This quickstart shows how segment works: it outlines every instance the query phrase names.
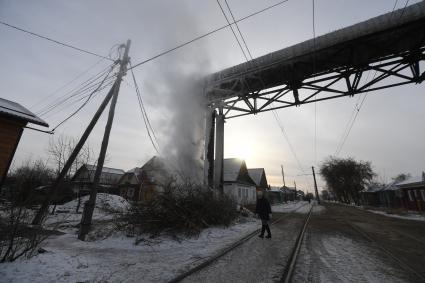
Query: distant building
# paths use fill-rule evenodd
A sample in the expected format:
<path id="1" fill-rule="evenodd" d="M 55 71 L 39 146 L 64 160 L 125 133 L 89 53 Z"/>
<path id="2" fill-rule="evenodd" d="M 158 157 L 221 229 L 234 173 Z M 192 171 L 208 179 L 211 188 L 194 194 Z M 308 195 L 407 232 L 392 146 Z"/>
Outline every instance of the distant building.
<path id="1" fill-rule="evenodd" d="M 247 167 L 245 161 L 241 159 L 235 158 L 228 159 L 223 159 L 223 190 L 225 194 L 234 198 L 239 205 L 247 205 L 256 203 L 256 184 L 249 175 Z"/>
<path id="2" fill-rule="evenodd" d="M 249 170 L 248 168 L 248 173 L 252 180 L 255 182 L 256 186 L 256 190 L 259 191 L 268 190 L 269 188 L 268 182 L 267 181 L 266 174 L 264 168 L 250 168 Z"/>
<path id="3" fill-rule="evenodd" d="M 398 186 L 402 191 L 402 196 L 404 200 L 403 202 L 407 210 L 425 211 L 425 172 L 422 172 L 422 176 L 414 177 L 408 179 L 397 184 L 397 188 Z"/>
<path id="4" fill-rule="evenodd" d="M 95 165 L 84 164 L 78 169 L 74 175 L 71 180 L 72 186 L 75 193 L 80 192 L 78 193 L 86 194 L 89 192 L 93 183 L 96 169 Z M 124 174 L 124 170 L 114 168 L 104 167 L 103 166 L 99 181 L 99 186 L 98 191 L 116 194 L 118 193 L 118 182 Z"/>
<path id="5" fill-rule="evenodd" d="M 49 125 L 30 111 L 21 105 L 15 102 L 0 98 L 0 188 L 2 187 L 19 142 L 23 132 L 24 127 L 29 123 L 39 125 L 45 127 L 49 127 Z"/>
<path id="6" fill-rule="evenodd" d="M 122 176 L 118 182 L 118 186 L 120 191 L 120 195 L 129 201 L 140 202 L 146 202 L 152 199 L 153 195 L 156 193 L 163 192 L 164 188 L 170 184 L 174 180 L 173 178 L 172 169 L 167 164 L 165 160 L 159 157 L 155 156 L 141 167 L 136 167 L 128 171 Z"/>
<path id="7" fill-rule="evenodd" d="M 283 192 L 283 201 L 287 202 L 288 201 L 293 201 L 297 199 L 297 191 L 295 187 L 292 187 L 284 186 L 279 189 Z"/>

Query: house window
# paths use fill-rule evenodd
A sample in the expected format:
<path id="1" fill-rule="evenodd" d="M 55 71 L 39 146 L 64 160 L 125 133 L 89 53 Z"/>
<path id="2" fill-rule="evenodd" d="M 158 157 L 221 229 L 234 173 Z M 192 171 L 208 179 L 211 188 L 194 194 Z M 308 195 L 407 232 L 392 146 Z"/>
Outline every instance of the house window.
<path id="1" fill-rule="evenodd" d="M 410 190 L 408 190 L 408 193 L 409 201 L 414 201 L 414 199 L 412 195 L 412 191 Z"/>
<path id="2" fill-rule="evenodd" d="M 241 197 L 242 192 L 241 194 L 241 188 L 238 188 L 238 198 L 242 198 Z"/>
<path id="3" fill-rule="evenodd" d="M 425 201 L 425 190 L 421 190 L 420 192 L 421 192 L 422 201 Z"/>

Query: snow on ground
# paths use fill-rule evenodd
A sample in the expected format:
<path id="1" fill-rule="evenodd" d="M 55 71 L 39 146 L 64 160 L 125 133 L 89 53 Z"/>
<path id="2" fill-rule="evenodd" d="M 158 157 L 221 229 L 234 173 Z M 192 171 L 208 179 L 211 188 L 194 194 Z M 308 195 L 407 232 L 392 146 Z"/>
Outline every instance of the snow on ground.
<path id="1" fill-rule="evenodd" d="M 84 242 L 77 240 L 75 235 L 67 234 L 48 239 L 42 246 L 47 252 L 27 260 L 1 264 L 0 277 L 3 282 L 77 282 L 85 281 L 94 282 L 106 281 L 111 282 L 162 282 L 172 279 L 181 270 L 214 254 L 218 251 L 258 228 L 259 224 L 257 220 L 251 218 L 246 222 L 233 225 L 227 228 L 207 228 L 196 238 L 190 238 L 179 241 L 164 237 L 149 239 L 136 246 L 133 238 L 117 235 L 104 240 L 93 242 Z"/>
<path id="2" fill-rule="evenodd" d="M 394 214 L 390 214 L 384 211 L 371 210 L 367 210 L 365 211 L 371 212 L 377 214 L 383 215 L 389 217 L 397 218 L 407 220 L 425 221 L 425 215 L 417 214 L 408 214 L 404 215 Z"/>
<path id="3" fill-rule="evenodd" d="M 75 214 L 76 200 L 57 207 L 57 213 L 49 218 L 48 225 L 64 225 L 62 231 L 67 234 L 51 237 L 41 245 L 47 252 L 38 255 L 28 260 L 19 260 L 15 262 L 1 264 L 0 277 L 2 282 L 80 282 L 84 281 L 95 282 L 105 281 L 112 282 L 162 282 L 170 280 L 189 267 L 194 266 L 207 259 L 236 241 L 259 228 L 261 224 L 259 220 L 249 217 L 241 218 L 239 222 L 229 227 L 215 227 L 206 229 L 197 237 L 176 240 L 169 237 L 163 236 L 153 239 L 147 238 L 138 245 L 134 245 L 135 239 L 118 233 L 102 240 L 83 242 L 77 239 L 75 233 L 75 226 L 80 220 L 81 214 Z M 99 194 L 95 212 L 95 219 L 100 221 L 100 226 L 108 224 L 112 218 L 110 210 L 122 211 L 129 207 L 127 203 L 117 196 Z M 289 212 L 306 204 L 302 202 L 272 206 L 281 211 Z M 74 229 L 66 229 L 66 225 L 70 225 Z M 84 203 L 85 199 L 80 202 Z"/>
<path id="4" fill-rule="evenodd" d="M 298 213 L 302 213 L 303 212 L 299 212 L 304 210 L 303 206 L 308 208 L 308 210 L 310 206 L 307 206 L 308 202 L 302 201 L 298 201 L 300 202 L 289 202 L 282 204 L 272 205 L 272 212 L 284 213 L 288 213 L 293 211 L 297 208 L 296 212 Z"/>
<path id="5" fill-rule="evenodd" d="M 305 268 L 296 270 L 293 282 L 393 282 L 406 282 L 405 276 L 388 264 L 378 255 L 376 250 L 367 246 L 362 242 L 336 233 L 333 235 L 313 235 L 309 234 L 304 244 L 301 249 L 300 260 L 305 263 Z"/>
<path id="6" fill-rule="evenodd" d="M 79 212 L 75 212 L 78 204 L 78 199 L 73 200 L 65 204 L 56 206 L 55 214 L 49 214 L 46 219 L 45 226 L 46 228 L 59 230 L 63 232 L 75 233 L 76 226 L 80 223 L 84 204 L 89 199 L 88 195 L 81 198 Z M 126 200 L 120 196 L 103 193 L 97 193 L 96 204 L 93 214 L 93 221 L 107 221 L 112 219 L 116 216 L 126 211 L 130 206 Z M 49 209 L 52 210 L 53 206 Z"/>

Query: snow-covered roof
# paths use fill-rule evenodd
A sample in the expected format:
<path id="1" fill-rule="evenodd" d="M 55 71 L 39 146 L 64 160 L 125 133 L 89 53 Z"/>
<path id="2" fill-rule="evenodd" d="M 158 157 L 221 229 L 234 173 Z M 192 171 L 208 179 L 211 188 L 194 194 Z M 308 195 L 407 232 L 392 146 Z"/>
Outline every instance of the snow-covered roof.
<path id="1" fill-rule="evenodd" d="M 21 105 L 15 102 L 1 98 L 0 99 L 0 116 L 5 116 L 7 117 L 16 119 L 46 127 L 50 126 L 43 120 L 27 109 Z"/>
<path id="2" fill-rule="evenodd" d="M 395 191 L 401 189 L 397 186 L 399 183 L 399 181 L 395 181 L 389 184 L 385 187 L 384 188 L 382 191 Z"/>
<path id="3" fill-rule="evenodd" d="M 238 158 L 229 158 L 223 160 L 223 181 L 226 182 L 233 182 L 237 181 L 243 162 L 243 160 Z"/>
<path id="4" fill-rule="evenodd" d="M 383 185 L 374 185 L 376 184 L 372 185 L 368 187 L 363 190 L 362 191 L 362 192 L 367 193 L 375 193 L 381 191 L 385 188 Z"/>
<path id="5" fill-rule="evenodd" d="M 125 173 L 125 171 L 121 169 L 111 168 L 107 167 L 103 167 L 102 169 L 102 173 L 116 174 L 121 175 Z M 95 171 L 97 166 L 93 165 L 86 164 L 87 169 L 90 171 Z"/>
<path id="6" fill-rule="evenodd" d="M 249 175 L 251 178 L 256 184 L 258 186 L 260 185 L 262 176 L 265 171 L 264 168 L 252 168 L 248 170 Z"/>
<path id="7" fill-rule="evenodd" d="M 408 179 L 397 184 L 397 186 L 402 187 L 412 186 L 419 185 L 425 185 L 425 181 L 423 177 L 424 176 L 415 176 L 417 177 L 412 177 Z"/>

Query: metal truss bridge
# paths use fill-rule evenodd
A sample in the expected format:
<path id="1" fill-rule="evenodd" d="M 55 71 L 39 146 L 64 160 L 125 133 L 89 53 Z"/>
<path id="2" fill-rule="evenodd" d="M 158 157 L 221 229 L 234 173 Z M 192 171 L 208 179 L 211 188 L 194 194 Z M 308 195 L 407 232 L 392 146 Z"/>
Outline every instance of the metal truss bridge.
<path id="1" fill-rule="evenodd" d="M 425 1 L 368 20 L 263 56 L 239 65 L 231 67 L 211 75 L 207 79 L 206 94 L 212 109 L 218 108 L 227 119 L 267 111 L 347 96 L 413 83 L 421 83 L 425 78 L 425 72 L 420 69 L 425 57 Z"/>

